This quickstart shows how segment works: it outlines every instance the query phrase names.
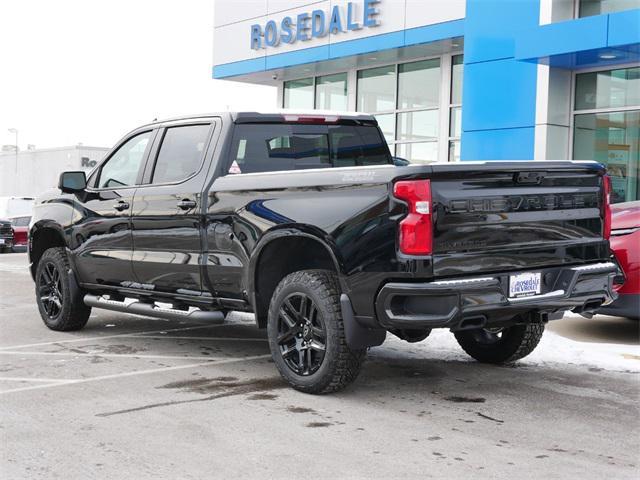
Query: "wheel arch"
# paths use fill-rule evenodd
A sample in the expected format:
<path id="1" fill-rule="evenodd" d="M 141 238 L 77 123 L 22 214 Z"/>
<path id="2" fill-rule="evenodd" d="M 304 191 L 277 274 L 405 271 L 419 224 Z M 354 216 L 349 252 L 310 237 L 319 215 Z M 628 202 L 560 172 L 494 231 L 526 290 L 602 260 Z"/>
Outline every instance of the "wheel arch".
<path id="1" fill-rule="evenodd" d="M 260 328 L 266 327 L 267 314 L 270 300 L 274 290 L 282 279 L 289 274 L 299 270 L 310 269 L 322 269 L 334 271 L 338 276 L 342 288 L 344 289 L 342 278 L 342 264 L 334 246 L 326 241 L 326 234 L 314 231 L 310 228 L 284 228 L 271 231 L 264 235 L 258 243 L 250 260 L 248 269 L 247 288 L 248 295 L 256 316 L 256 322 Z"/>
<path id="2" fill-rule="evenodd" d="M 35 279 L 35 274 L 38 263 L 42 255 L 48 248 L 55 247 L 67 247 L 64 233 L 61 226 L 56 223 L 48 221 L 41 221 L 33 225 L 29 231 L 28 252 L 31 276 Z"/>

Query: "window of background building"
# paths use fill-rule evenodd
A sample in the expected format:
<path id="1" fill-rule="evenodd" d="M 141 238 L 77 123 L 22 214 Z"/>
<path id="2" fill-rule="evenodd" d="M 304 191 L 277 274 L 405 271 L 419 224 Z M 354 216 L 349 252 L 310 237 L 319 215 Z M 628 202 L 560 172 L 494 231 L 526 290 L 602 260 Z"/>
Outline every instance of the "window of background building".
<path id="1" fill-rule="evenodd" d="M 318 77 L 316 78 L 315 109 L 338 110 L 347 110 L 347 73 L 338 74 Z"/>
<path id="2" fill-rule="evenodd" d="M 284 108 L 313 109 L 314 107 L 314 79 L 312 78 L 289 81 L 284 83 Z"/>
<path id="3" fill-rule="evenodd" d="M 449 150 L 449 161 L 460 161 L 460 148 L 461 130 L 462 108 L 462 97 L 463 75 L 464 68 L 462 55 L 452 57 L 451 87 L 450 104 Z"/>
<path id="4" fill-rule="evenodd" d="M 347 73 L 336 74 L 309 78 L 284 82 L 283 108 L 302 109 L 347 110 Z"/>
<path id="5" fill-rule="evenodd" d="M 578 16 L 583 17 L 604 14 L 626 10 L 640 8 L 640 0 L 579 0 L 578 7 Z"/>
<path id="6" fill-rule="evenodd" d="M 450 72 L 448 66 L 443 72 L 443 59 L 437 58 L 362 70 L 357 72 L 357 110 L 375 115 L 389 145 L 392 154 L 416 163 L 425 163 L 437 161 L 440 157 L 440 147 L 444 141 L 444 149 L 450 141 L 451 160 L 459 159 L 461 101 L 462 93 L 462 55 L 452 57 L 452 64 Z M 441 126 L 442 121 L 451 123 L 451 131 Z M 443 93 L 447 100 L 442 101 Z"/>
<path id="7" fill-rule="evenodd" d="M 378 121 L 392 152 L 397 156 L 419 163 L 438 161 L 438 157 L 440 89 L 441 85 L 440 58 L 362 70 L 358 72 L 357 97 L 357 110 L 374 114 Z"/>
<path id="8" fill-rule="evenodd" d="M 612 201 L 616 203 L 640 199 L 639 171 L 640 155 L 640 67 L 577 74 L 575 84 L 573 158 L 577 160 L 595 160 L 606 165 L 612 180 Z"/>

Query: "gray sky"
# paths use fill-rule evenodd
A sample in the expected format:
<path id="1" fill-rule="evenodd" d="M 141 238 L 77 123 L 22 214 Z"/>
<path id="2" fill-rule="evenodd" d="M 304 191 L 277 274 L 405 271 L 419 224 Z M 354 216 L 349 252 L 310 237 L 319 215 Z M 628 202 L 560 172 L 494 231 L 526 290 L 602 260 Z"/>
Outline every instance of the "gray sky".
<path id="1" fill-rule="evenodd" d="M 261 109 L 275 107 L 276 89 L 226 81 L 216 81 L 211 78 L 213 38 L 213 0 L 111 0 L 104 2 L 85 0 L 1 0 L 0 8 L 0 144 L 14 144 L 14 136 L 6 131 L 12 127 L 19 129 L 19 143 L 22 150 L 29 142 L 39 148 L 72 145 L 79 142 L 94 146 L 110 146 L 129 130 L 154 118 L 229 109 Z"/>

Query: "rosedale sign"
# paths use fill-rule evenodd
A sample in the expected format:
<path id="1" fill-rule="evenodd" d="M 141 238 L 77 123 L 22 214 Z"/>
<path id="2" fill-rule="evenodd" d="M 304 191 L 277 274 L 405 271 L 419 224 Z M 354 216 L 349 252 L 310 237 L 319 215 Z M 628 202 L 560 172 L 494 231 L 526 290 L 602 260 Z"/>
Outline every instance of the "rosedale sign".
<path id="1" fill-rule="evenodd" d="M 378 19 L 379 11 L 375 7 L 381 0 L 362 0 L 362 2 L 348 2 L 345 10 L 336 4 L 330 11 L 314 10 L 310 13 L 306 12 L 301 13 L 294 17 L 286 16 L 279 23 L 270 19 L 264 26 L 257 24 L 251 25 L 251 48 L 255 50 L 270 47 L 275 47 L 282 43 L 292 44 L 301 41 L 306 41 L 316 38 L 320 38 L 330 34 L 334 34 L 374 27 L 380 24 Z"/>

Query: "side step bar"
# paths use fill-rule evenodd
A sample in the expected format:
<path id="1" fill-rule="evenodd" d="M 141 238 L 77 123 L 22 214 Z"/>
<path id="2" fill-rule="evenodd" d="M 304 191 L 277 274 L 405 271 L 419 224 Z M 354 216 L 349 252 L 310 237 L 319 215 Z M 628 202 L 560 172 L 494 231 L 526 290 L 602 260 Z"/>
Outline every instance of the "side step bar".
<path id="1" fill-rule="evenodd" d="M 224 322 L 225 317 L 222 311 L 205 311 L 191 306 L 188 310 L 182 310 L 157 306 L 153 303 L 147 303 L 130 299 L 126 299 L 122 301 L 113 300 L 107 297 L 88 294 L 84 295 L 84 302 L 87 306 L 121 312 L 173 320 L 182 320 L 187 319 L 219 324 Z"/>

